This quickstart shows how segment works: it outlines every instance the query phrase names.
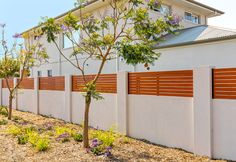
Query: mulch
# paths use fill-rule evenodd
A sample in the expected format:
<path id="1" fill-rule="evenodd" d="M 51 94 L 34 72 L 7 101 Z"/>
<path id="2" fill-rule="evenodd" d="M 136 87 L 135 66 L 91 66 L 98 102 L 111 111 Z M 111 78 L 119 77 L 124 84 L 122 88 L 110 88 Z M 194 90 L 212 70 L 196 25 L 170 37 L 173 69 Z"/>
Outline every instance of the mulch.
<path id="1" fill-rule="evenodd" d="M 96 156 L 90 153 L 87 153 L 85 149 L 82 148 L 82 143 L 78 143 L 72 140 L 66 143 L 62 143 L 55 141 L 51 141 L 51 146 L 49 150 L 45 152 L 38 152 L 33 149 L 30 144 L 22 145 L 17 144 L 17 139 L 6 133 L 7 126 L 15 122 L 9 121 L 7 125 L 0 125 L 0 162 L 73 162 L 108 161 L 119 161 L 124 162 L 128 161 L 133 162 L 149 161 L 158 162 L 210 162 L 208 161 L 217 162 L 224 162 L 219 160 L 211 160 L 207 157 L 197 156 L 191 153 L 178 149 L 164 147 L 152 144 L 147 142 L 129 138 L 126 138 L 126 140 L 121 139 L 117 139 L 112 150 L 112 157 Z M 60 125 L 61 126 L 67 126 L 75 129 L 82 132 L 81 126 L 73 124 L 69 124 L 57 119 L 50 118 L 41 116 L 26 112 L 14 111 L 14 115 L 22 118 L 31 124 L 39 126 L 50 122 L 54 123 L 54 126 Z M 0 115 L 0 120 L 7 119 Z"/>

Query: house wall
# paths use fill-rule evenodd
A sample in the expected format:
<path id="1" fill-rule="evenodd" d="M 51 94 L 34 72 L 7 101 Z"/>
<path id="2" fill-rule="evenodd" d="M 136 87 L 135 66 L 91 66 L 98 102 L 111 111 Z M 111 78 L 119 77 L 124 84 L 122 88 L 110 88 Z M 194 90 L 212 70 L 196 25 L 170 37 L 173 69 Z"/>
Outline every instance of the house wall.
<path id="1" fill-rule="evenodd" d="M 32 68 L 31 72 L 31 76 L 33 77 L 37 76 L 37 71 L 41 71 L 42 72 L 42 76 L 47 76 L 47 70 L 52 70 L 53 74 L 53 76 L 56 76 L 68 74 L 79 74 L 79 71 L 69 63 L 62 57 L 60 55 L 54 44 L 49 44 L 47 41 L 45 36 L 44 36 L 41 41 L 42 43 L 46 48 L 50 59 L 47 61 L 50 62 L 43 65 Z M 195 7 L 189 8 L 188 5 L 183 6 L 185 5 L 180 4 L 174 0 L 167 0 L 163 2 L 165 3 L 164 4 L 171 6 L 172 12 L 177 15 L 183 18 L 184 18 L 184 12 L 187 11 L 191 11 L 201 17 L 201 24 L 195 24 L 191 22 L 184 20 L 180 24 L 185 28 L 201 25 L 205 25 L 206 23 L 206 16 L 204 12 L 198 8 Z M 136 68 L 132 66 L 128 66 L 120 59 L 116 60 L 113 60 L 108 62 L 105 66 L 103 73 L 113 73 L 117 71 L 124 71 L 122 70 L 131 71 L 138 71 L 140 70 L 140 66 Z M 99 65 L 99 61 L 93 60 L 88 62 L 87 74 L 92 74 L 97 72 L 96 70 Z M 92 11 L 96 16 L 103 15 L 111 12 L 111 9 L 106 6 L 101 6 L 103 7 L 96 8 Z M 65 54 L 66 56 L 70 56 L 72 52 L 71 48 L 67 49 L 63 49 L 63 39 L 62 35 L 59 35 L 58 40 L 57 40 L 60 45 L 60 47 Z M 158 17 L 162 17 L 163 15 L 155 11 L 151 10 L 150 11 L 150 16 L 152 19 L 156 19 Z M 180 69 L 183 68 L 178 66 L 176 67 L 171 69 L 171 65 L 163 68 L 164 70 L 175 69 Z M 80 63 L 84 60 L 80 58 Z M 164 64 L 165 60 L 164 58 L 164 61 L 160 61 Z M 157 68 L 153 68 L 153 70 L 159 69 Z M 173 50 L 169 50 L 171 51 L 166 53 L 169 53 Z M 183 53 L 187 54 L 187 52 Z M 75 60 L 72 61 L 75 62 Z"/>
<path id="2" fill-rule="evenodd" d="M 154 66 L 150 66 L 151 70 L 152 71 L 167 70 L 192 69 L 196 67 L 203 66 L 214 66 L 219 68 L 224 67 L 234 67 L 236 66 L 236 62 L 233 60 L 236 60 L 236 56 L 234 51 L 236 51 L 236 45 L 235 47 L 236 39 L 232 39 L 234 40 L 227 40 L 218 42 L 201 44 L 185 46 L 178 47 L 174 47 L 165 49 L 156 50 L 156 52 L 160 52 L 161 53 L 161 57 L 155 62 Z M 142 66 L 144 65 L 139 65 L 137 66 L 136 67 L 136 71 L 146 71 L 146 69 Z"/>

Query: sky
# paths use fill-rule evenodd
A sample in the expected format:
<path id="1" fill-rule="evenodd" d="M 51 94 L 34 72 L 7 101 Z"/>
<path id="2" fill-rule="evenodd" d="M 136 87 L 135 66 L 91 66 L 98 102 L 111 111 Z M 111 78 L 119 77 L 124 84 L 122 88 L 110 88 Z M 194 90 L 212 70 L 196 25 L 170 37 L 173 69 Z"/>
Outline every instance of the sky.
<path id="1" fill-rule="evenodd" d="M 41 18 L 45 16 L 54 17 L 64 12 L 65 12 L 74 7 L 74 0 L 0 0 L 0 23 L 6 23 L 7 25 L 6 32 L 7 30 L 7 38 L 11 40 L 11 36 L 15 33 L 20 33 L 30 28 L 36 26 L 40 22 Z M 226 14 L 222 16 L 210 19 L 209 22 L 210 25 L 236 29 L 236 21 L 233 19 L 236 15 L 236 0 L 196 0 L 208 5 L 216 8 L 225 12 Z"/>

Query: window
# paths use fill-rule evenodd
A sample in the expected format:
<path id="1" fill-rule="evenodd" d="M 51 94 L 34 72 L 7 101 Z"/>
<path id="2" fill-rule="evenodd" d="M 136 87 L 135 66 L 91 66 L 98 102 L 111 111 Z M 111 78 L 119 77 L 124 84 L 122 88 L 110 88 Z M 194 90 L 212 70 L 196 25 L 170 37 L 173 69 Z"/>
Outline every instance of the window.
<path id="1" fill-rule="evenodd" d="M 192 22 L 198 24 L 200 23 L 199 16 L 191 13 L 189 12 L 185 12 L 185 20 L 191 21 Z"/>
<path id="2" fill-rule="evenodd" d="M 42 76 L 42 72 L 41 71 L 37 71 L 37 76 L 40 77 Z"/>
<path id="3" fill-rule="evenodd" d="M 63 35 L 63 47 L 64 49 L 73 47 L 73 44 L 71 40 L 64 34 Z M 74 38 L 72 40 L 77 42 L 78 44 L 80 37 L 80 32 L 78 31 L 76 31 L 72 33 L 74 35 L 70 38 Z"/>
<path id="4" fill-rule="evenodd" d="M 161 13 L 162 14 L 166 15 L 170 14 L 170 6 L 162 4 L 161 7 L 154 7 L 153 10 Z"/>
<path id="5" fill-rule="evenodd" d="M 52 77 L 52 70 L 47 70 L 47 75 L 48 77 Z"/>

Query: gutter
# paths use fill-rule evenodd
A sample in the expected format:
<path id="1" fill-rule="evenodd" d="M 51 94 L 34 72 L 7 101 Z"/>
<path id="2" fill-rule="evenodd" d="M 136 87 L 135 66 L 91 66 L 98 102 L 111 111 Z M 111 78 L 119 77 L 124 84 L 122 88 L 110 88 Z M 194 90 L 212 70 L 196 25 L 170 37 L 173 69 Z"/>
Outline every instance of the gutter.
<path id="1" fill-rule="evenodd" d="M 222 11 L 209 6 L 201 3 L 194 0 L 184 0 L 186 1 L 193 4 L 197 5 L 210 10 L 216 13 L 223 14 L 224 14 L 226 13 Z"/>
<path id="2" fill-rule="evenodd" d="M 180 43 L 169 45 L 157 46 L 153 48 L 155 49 L 162 49 L 171 48 L 185 46 L 192 45 L 201 44 L 214 42 L 223 41 L 229 40 L 236 39 L 236 35 L 229 35 L 231 36 L 227 36 L 218 38 L 212 38 L 203 40 L 193 41 Z"/>

